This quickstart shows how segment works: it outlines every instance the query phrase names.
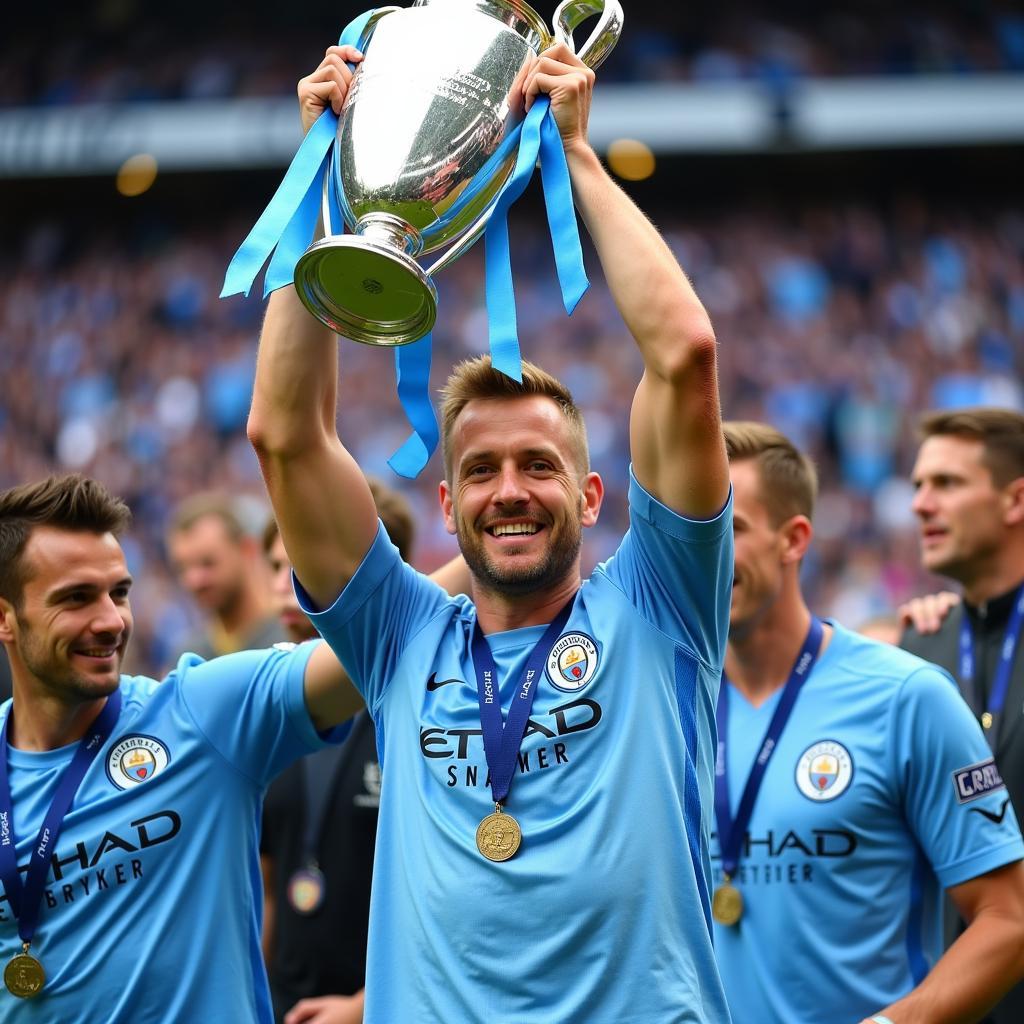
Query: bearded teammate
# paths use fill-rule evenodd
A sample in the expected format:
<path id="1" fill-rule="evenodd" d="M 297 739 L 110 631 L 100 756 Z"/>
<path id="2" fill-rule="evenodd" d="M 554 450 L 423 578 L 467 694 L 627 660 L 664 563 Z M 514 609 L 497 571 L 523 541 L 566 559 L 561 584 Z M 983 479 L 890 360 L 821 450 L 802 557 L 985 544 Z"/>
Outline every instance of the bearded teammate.
<path id="1" fill-rule="evenodd" d="M 864 1020 L 892 1024 L 975 1022 L 1024 971 L 1024 848 L 1013 816 L 1004 814 L 1007 793 L 976 722 L 946 674 L 915 657 L 812 616 L 801 594 L 798 571 L 811 539 L 816 482 L 813 467 L 778 430 L 759 424 L 731 423 L 725 425 L 735 503 L 736 565 L 726 670 L 718 705 L 716 950 L 734 1024 L 829 1024 Z M 940 908 L 944 888 L 971 924 L 953 947 L 942 955 Z"/>
<path id="2" fill-rule="evenodd" d="M 250 429 L 307 610 L 349 669 L 379 727 L 383 777 L 368 956 L 365 1021 L 374 1024 L 421 1020 L 586 1024 L 724 1024 L 728 1018 L 711 948 L 707 879 L 713 707 L 721 666 L 731 566 L 727 468 L 720 428 L 713 333 L 704 310 L 661 237 L 606 175 L 585 137 L 593 75 L 564 45 L 545 52 L 525 79 L 525 99 L 548 94 L 561 133 L 577 202 L 599 254 L 608 284 L 645 363 L 631 418 L 631 526 L 616 555 L 580 585 L 581 530 L 597 521 L 604 485 L 589 468 L 583 421 L 568 392 L 555 379 L 527 363 L 521 386 L 479 359 L 459 367 L 448 384 L 443 415 L 445 477 L 440 486 L 442 513 L 472 569 L 474 601 L 454 600 L 403 564 L 378 528 L 362 473 L 336 436 L 337 344 L 286 288 L 273 295 L 262 334 Z M 343 61 L 358 55 L 333 49 L 319 70 L 299 85 L 306 127 L 327 101 L 339 108 L 349 79 Z"/>

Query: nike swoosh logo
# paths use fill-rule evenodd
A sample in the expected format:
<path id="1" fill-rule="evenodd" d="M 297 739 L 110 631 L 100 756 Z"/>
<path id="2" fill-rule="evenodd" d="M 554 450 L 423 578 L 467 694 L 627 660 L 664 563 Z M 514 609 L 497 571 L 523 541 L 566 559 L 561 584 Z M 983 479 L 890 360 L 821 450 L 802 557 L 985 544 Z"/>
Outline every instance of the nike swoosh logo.
<path id="1" fill-rule="evenodd" d="M 428 691 L 432 692 L 442 687 L 451 683 L 463 683 L 463 680 L 456 678 L 452 678 L 436 681 L 436 673 L 432 672 L 429 677 L 426 686 Z"/>
<path id="2" fill-rule="evenodd" d="M 978 813 L 987 819 L 998 825 L 1002 823 L 1009 805 L 1009 798 L 1006 797 L 998 814 L 992 812 L 981 808 L 970 808 L 971 811 Z"/>

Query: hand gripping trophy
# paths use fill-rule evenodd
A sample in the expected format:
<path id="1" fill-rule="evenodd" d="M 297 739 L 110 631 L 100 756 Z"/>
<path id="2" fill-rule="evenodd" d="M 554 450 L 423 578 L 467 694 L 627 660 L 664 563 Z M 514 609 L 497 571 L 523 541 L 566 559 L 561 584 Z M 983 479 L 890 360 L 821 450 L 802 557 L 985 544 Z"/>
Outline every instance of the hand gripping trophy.
<path id="1" fill-rule="evenodd" d="M 572 44 L 572 31 L 591 14 L 601 16 L 579 57 L 596 69 L 619 40 L 623 15 L 618 0 L 563 0 L 555 13 L 553 34 L 541 17 L 522 0 L 418 0 L 409 8 L 380 8 L 371 15 L 358 46 L 366 54 L 356 71 L 344 102 L 323 191 L 322 214 L 326 235 L 307 249 L 295 267 L 295 285 L 300 298 L 314 316 L 337 333 L 366 344 L 390 346 L 410 343 L 429 333 L 436 319 L 437 293 L 431 277 L 469 248 L 483 232 L 517 160 L 518 132 L 524 118 L 520 86 L 535 56 L 556 41 Z M 448 247 L 427 270 L 415 258 Z M 332 208 L 339 211 L 350 234 L 336 234 Z"/>

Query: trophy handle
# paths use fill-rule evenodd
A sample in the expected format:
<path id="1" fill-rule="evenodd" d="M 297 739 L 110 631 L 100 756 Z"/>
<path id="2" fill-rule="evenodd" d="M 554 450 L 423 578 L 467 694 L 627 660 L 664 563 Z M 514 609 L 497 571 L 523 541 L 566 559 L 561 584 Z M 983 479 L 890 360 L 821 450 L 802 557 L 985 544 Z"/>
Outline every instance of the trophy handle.
<path id="1" fill-rule="evenodd" d="M 592 15 L 601 14 L 600 20 L 578 55 L 587 66 L 595 70 L 600 66 L 615 46 L 621 34 L 623 23 L 623 13 L 619 0 L 562 0 L 554 14 L 554 34 L 556 42 L 564 42 L 575 52 L 572 33 L 578 25 Z"/>
<path id="2" fill-rule="evenodd" d="M 357 49 L 363 52 L 368 44 L 376 26 L 382 18 L 388 14 L 402 10 L 402 8 L 395 6 L 385 6 L 374 10 L 367 21 L 356 45 Z"/>
<path id="3" fill-rule="evenodd" d="M 588 67 L 596 70 L 611 52 L 620 37 L 623 24 L 623 13 L 619 0 L 563 0 L 554 13 L 555 41 L 565 42 L 575 52 L 572 33 L 577 26 L 592 15 L 601 14 L 600 20 L 578 55 Z M 473 245 L 484 231 L 495 208 L 493 205 L 424 272 L 431 278 L 459 257 Z"/>
<path id="4" fill-rule="evenodd" d="M 465 234 L 459 237 L 430 267 L 425 270 L 426 275 L 431 278 L 446 266 L 454 261 L 472 246 L 478 239 L 485 229 L 496 205 L 492 205 L 466 230 Z"/>

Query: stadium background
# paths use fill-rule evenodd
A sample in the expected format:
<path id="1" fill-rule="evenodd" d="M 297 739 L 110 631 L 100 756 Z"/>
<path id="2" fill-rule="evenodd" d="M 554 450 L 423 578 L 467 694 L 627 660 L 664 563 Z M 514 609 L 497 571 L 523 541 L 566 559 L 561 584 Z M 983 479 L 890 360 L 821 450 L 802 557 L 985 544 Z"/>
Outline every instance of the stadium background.
<path id="1" fill-rule="evenodd" d="M 1024 407 L 1019 375 L 1024 326 L 1024 15 L 1009 2 L 901 3 L 849 0 L 828 7 L 792 0 L 673 7 L 648 0 L 625 0 L 624 38 L 601 72 L 592 121 L 592 138 L 672 244 L 713 315 L 719 340 L 723 405 L 727 417 L 767 419 L 792 435 L 814 455 L 823 478 L 815 547 L 805 569 L 814 607 L 854 625 L 936 582 L 920 575 L 907 476 L 915 449 L 914 422 L 924 408 L 979 403 Z M 270 197 L 298 140 L 293 83 L 313 67 L 361 3 L 296 5 L 87 0 L 6 11 L 0 62 L 0 487 L 68 468 L 94 474 L 127 498 L 137 516 L 126 550 L 137 578 L 135 670 L 157 671 L 176 655 L 196 614 L 175 584 L 163 548 L 164 521 L 176 501 L 200 488 L 223 487 L 240 496 L 257 528 L 266 512 L 258 472 L 244 435 L 262 301 L 217 298 L 227 261 Z M 625 523 L 626 405 L 640 367 L 589 254 L 592 290 L 570 321 L 561 311 L 535 191 L 512 214 L 512 240 L 523 351 L 566 379 L 586 410 L 595 464 L 610 485 L 601 525 L 586 536 L 587 565 L 609 554 Z M 391 354 L 342 343 L 342 433 L 365 467 L 407 493 L 419 520 L 418 564 L 429 571 L 455 550 L 436 513 L 437 458 L 414 484 L 397 480 L 384 464 L 407 431 L 395 401 Z M 435 388 L 456 359 L 482 350 L 482 248 L 478 247 L 438 278 L 442 304 L 435 336 Z"/>

